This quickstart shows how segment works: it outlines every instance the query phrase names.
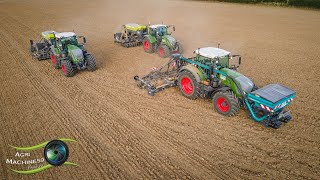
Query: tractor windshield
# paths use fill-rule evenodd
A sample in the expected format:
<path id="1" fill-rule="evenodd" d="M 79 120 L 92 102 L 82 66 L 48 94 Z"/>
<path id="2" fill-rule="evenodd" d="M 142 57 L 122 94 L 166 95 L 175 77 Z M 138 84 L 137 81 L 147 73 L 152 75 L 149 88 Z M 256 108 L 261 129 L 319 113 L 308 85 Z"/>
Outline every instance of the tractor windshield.
<path id="1" fill-rule="evenodd" d="M 68 44 L 72 45 L 76 45 L 77 47 L 78 43 L 76 36 L 72 36 L 70 37 L 65 37 L 61 39 L 62 45 L 65 46 L 70 45 Z"/>
<path id="2" fill-rule="evenodd" d="M 167 27 L 165 26 L 160 26 L 156 28 L 157 34 L 160 36 L 166 35 L 167 33 Z"/>

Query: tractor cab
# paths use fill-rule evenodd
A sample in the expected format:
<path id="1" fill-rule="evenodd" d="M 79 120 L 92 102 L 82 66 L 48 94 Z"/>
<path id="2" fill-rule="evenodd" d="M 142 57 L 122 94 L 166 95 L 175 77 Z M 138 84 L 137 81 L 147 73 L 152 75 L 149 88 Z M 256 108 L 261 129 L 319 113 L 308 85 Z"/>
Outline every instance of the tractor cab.
<path id="1" fill-rule="evenodd" d="M 175 52 L 183 53 L 182 52 L 182 47 L 180 43 L 173 37 L 171 36 L 171 32 L 167 32 L 169 27 L 173 27 L 173 30 L 175 30 L 175 26 L 171 25 L 157 24 L 155 25 L 149 25 L 148 28 L 148 34 L 144 36 L 143 43 L 144 48 L 145 52 L 149 53 L 158 52 L 159 56 L 163 58 L 167 58 L 168 57 Z"/>
<path id="2" fill-rule="evenodd" d="M 153 25 L 149 26 L 149 34 L 153 35 L 151 36 L 161 37 L 167 35 L 168 35 L 168 30 L 167 32 L 168 27 L 167 25 L 159 24 L 155 25 Z"/>
<path id="3" fill-rule="evenodd" d="M 60 33 L 56 33 L 55 36 L 57 38 L 58 42 L 58 46 L 62 47 L 62 49 L 65 49 L 67 45 L 71 44 L 72 45 L 78 46 L 79 45 L 76 34 L 73 32 L 64 32 Z"/>
<path id="4" fill-rule="evenodd" d="M 223 68 L 227 68 L 236 70 L 239 66 L 241 63 L 241 56 L 239 55 L 231 55 L 231 53 L 223 49 L 211 47 L 203 47 L 205 48 L 200 48 L 194 51 L 194 52 L 196 55 L 193 59 L 201 63 L 209 66 L 213 65 L 214 66 L 219 66 Z M 239 57 L 237 58 L 234 57 Z"/>

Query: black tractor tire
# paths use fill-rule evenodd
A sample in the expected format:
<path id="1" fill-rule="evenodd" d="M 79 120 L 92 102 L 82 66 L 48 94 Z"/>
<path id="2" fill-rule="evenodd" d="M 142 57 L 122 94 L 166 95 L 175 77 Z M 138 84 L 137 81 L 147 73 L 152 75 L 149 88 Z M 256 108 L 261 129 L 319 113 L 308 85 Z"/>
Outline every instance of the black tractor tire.
<path id="1" fill-rule="evenodd" d="M 90 71 L 95 71 L 96 69 L 96 61 L 94 57 L 90 54 L 86 54 L 85 57 L 85 59 L 87 63 L 87 69 Z"/>
<path id="2" fill-rule="evenodd" d="M 196 79 L 195 77 L 190 71 L 186 70 L 179 73 L 178 82 L 178 86 L 182 95 L 189 99 L 190 99 L 194 100 L 198 98 L 199 91 L 198 90 L 199 84 Z"/>
<path id="3" fill-rule="evenodd" d="M 73 69 L 71 61 L 67 60 L 63 60 L 62 62 L 61 60 L 61 68 L 63 72 L 66 77 L 70 77 L 74 76 L 74 67 Z"/>
<path id="4" fill-rule="evenodd" d="M 143 40 L 143 43 L 142 43 L 144 51 L 148 53 L 153 53 L 154 51 L 153 45 L 151 43 L 149 39 L 150 38 L 145 37 Z"/>
<path id="5" fill-rule="evenodd" d="M 168 46 L 163 44 L 164 45 L 160 45 L 160 47 L 158 49 L 158 54 L 161 58 L 165 58 L 169 57 L 171 53 L 169 47 Z"/>
<path id="6" fill-rule="evenodd" d="M 183 47 L 181 43 L 177 42 L 176 45 L 174 52 L 174 53 L 178 53 L 177 52 L 181 54 L 183 53 Z"/>
<path id="7" fill-rule="evenodd" d="M 220 91 L 216 93 L 215 93 L 213 97 L 213 104 L 216 111 L 220 114 L 227 116 L 233 116 L 237 113 L 240 108 L 240 103 L 238 99 L 235 94 L 231 91 L 226 91 L 224 92 Z"/>

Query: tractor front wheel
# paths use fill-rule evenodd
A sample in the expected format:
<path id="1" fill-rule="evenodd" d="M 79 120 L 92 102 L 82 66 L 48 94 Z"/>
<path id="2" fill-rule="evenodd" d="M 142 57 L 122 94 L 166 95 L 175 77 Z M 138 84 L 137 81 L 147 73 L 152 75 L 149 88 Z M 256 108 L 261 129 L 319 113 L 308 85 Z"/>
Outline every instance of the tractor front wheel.
<path id="1" fill-rule="evenodd" d="M 150 38 L 144 38 L 143 41 L 143 47 L 145 52 L 149 53 L 153 53 L 153 47 L 149 39 Z"/>
<path id="2" fill-rule="evenodd" d="M 213 97 L 213 102 L 215 110 L 220 114 L 227 116 L 231 116 L 235 115 L 238 111 L 240 107 L 240 104 L 238 99 L 234 93 L 230 91 L 225 91 L 227 92 L 217 92 Z"/>
<path id="3" fill-rule="evenodd" d="M 181 92 L 183 96 L 187 97 L 189 99 L 193 99 L 191 100 L 197 99 L 198 95 L 198 83 L 196 79 L 192 73 L 188 71 L 182 71 L 179 76 L 178 81 L 178 85 Z"/>
<path id="4" fill-rule="evenodd" d="M 164 45 L 160 45 L 160 47 L 158 49 L 158 53 L 161 58 L 166 58 L 170 56 L 170 50 L 168 46 Z"/>
<path id="5" fill-rule="evenodd" d="M 87 69 L 90 71 L 95 71 L 96 69 L 96 61 L 94 57 L 90 54 L 86 54 L 85 57 L 86 62 L 87 60 Z"/>
<path id="6" fill-rule="evenodd" d="M 71 62 L 68 60 L 63 60 L 62 63 L 61 68 L 63 72 L 66 77 L 72 77 L 74 74 L 74 68 L 72 66 Z"/>

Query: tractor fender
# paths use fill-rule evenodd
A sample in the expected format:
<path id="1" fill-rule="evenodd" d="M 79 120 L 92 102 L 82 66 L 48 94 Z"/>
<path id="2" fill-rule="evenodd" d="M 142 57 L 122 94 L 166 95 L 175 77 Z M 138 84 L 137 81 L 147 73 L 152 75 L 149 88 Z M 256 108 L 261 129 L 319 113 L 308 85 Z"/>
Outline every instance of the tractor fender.
<path id="1" fill-rule="evenodd" d="M 156 38 L 154 36 L 150 35 L 145 35 L 144 38 L 148 38 L 151 44 L 157 43 L 156 42 Z"/>
<path id="2" fill-rule="evenodd" d="M 218 88 L 218 89 L 214 91 L 214 93 L 219 92 L 224 92 L 229 91 L 232 89 L 229 87 L 220 87 L 222 88 Z"/>
<path id="3" fill-rule="evenodd" d="M 188 65 L 187 65 L 181 68 L 178 73 L 185 71 L 187 71 L 191 72 L 199 83 L 202 81 L 200 80 L 205 80 L 204 77 L 203 73 L 197 68 L 194 65 L 190 64 Z"/>
<path id="4" fill-rule="evenodd" d="M 226 92 L 231 90 L 232 92 L 232 89 L 226 86 L 224 87 L 222 87 L 215 90 L 211 93 L 211 97 L 212 97 L 218 92 Z"/>

